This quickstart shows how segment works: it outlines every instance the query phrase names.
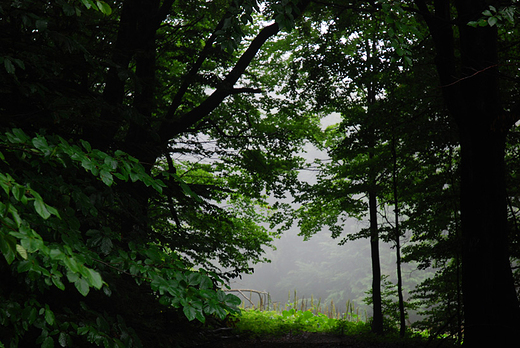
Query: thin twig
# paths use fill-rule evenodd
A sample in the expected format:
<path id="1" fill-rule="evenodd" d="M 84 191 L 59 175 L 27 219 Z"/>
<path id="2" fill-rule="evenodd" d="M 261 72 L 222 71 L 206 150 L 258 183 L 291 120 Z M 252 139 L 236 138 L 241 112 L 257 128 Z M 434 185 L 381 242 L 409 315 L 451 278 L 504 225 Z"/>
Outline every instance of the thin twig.
<path id="1" fill-rule="evenodd" d="M 477 71 L 471 75 L 461 78 L 449 84 L 440 86 L 438 87 L 442 88 L 449 87 L 458 83 L 462 81 L 473 77 L 485 71 L 498 66 L 500 64 L 495 64 L 490 66 L 489 66 L 481 70 Z"/>

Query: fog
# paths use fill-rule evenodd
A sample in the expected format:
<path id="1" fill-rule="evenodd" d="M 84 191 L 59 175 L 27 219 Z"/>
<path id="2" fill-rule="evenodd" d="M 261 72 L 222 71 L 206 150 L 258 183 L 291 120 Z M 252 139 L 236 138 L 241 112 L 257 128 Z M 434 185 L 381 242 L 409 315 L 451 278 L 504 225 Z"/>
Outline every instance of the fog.
<path id="1" fill-rule="evenodd" d="M 294 227 L 275 242 L 276 250 L 270 250 L 265 254 L 272 262 L 254 265 L 254 274 L 243 274 L 241 278 L 233 279 L 229 284 L 232 289 L 252 289 L 269 293 L 271 302 L 282 306 L 293 301 L 295 291 L 299 299 L 306 298 L 309 302 L 312 296 L 315 306 L 319 299 L 323 308 L 331 306 L 331 301 L 339 312 L 344 313 L 349 300 L 363 314 L 365 310 L 370 317 L 372 312 L 370 307 L 363 303 L 363 298 L 367 297 L 366 291 L 370 290 L 372 281 L 371 270 L 370 245 L 368 238 L 348 242 L 342 246 L 337 244 L 338 240 L 332 239 L 328 231 L 322 231 L 307 241 L 303 241 L 303 237 L 297 235 L 299 230 Z M 392 283 L 396 285 L 396 265 L 395 250 L 387 243 L 380 243 L 381 263 L 382 274 L 387 276 Z M 418 270 L 413 265 L 403 264 L 403 281 L 405 292 L 405 300 L 409 298 L 408 292 L 419 282 L 432 273 Z M 354 233 L 358 231 L 363 223 L 353 219 L 345 227 L 345 233 Z M 250 296 L 257 307 L 259 303 L 258 295 L 246 293 L 246 296 Z M 250 306 L 248 301 L 243 299 L 243 303 L 246 307 Z M 411 314 L 411 321 L 416 320 L 415 316 Z"/>
<path id="2" fill-rule="evenodd" d="M 343 228 L 343 234 L 337 239 L 332 239 L 329 230 L 323 230 L 305 242 L 302 236 L 298 236 L 299 231 L 298 226 L 294 226 L 274 242 L 276 250 L 266 250 L 266 256 L 272 262 L 254 265 L 254 274 L 242 274 L 240 279 L 233 279 L 229 285 L 232 289 L 252 289 L 269 293 L 271 302 L 282 306 L 294 300 L 295 292 L 299 299 L 306 298 L 309 303 L 312 297 L 315 305 L 319 302 L 323 308 L 330 307 L 332 302 L 338 312 L 345 313 L 347 300 L 363 313 L 371 314 L 371 308 L 362 302 L 368 296 L 367 291 L 371 289 L 372 280 L 370 250 L 370 243 L 367 238 L 348 242 L 341 246 L 337 244 L 344 235 L 357 233 L 368 225 L 368 221 L 359 221 L 352 218 L 347 221 Z M 392 283 L 396 284 L 396 256 L 391 244 L 380 242 L 381 271 Z M 403 265 L 403 286 L 405 290 L 405 300 L 409 298 L 408 291 L 429 274 L 419 271 L 412 265 Z M 327 158 L 325 154 L 309 146 L 305 156 L 311 162 L 316 158 Z M 302 171 L 300 179 L 310 182 L 315 182 L 316 172 Z M 258 306 L 258 294 L 244 293 Z M 251 304 L 237 293 L 243 299 L 243 303 L 246 307 Z M 400 243 L 405 246 L 408 241 L 404 237 Z M 417 317 L 411 315 L 412 321 Z"/>

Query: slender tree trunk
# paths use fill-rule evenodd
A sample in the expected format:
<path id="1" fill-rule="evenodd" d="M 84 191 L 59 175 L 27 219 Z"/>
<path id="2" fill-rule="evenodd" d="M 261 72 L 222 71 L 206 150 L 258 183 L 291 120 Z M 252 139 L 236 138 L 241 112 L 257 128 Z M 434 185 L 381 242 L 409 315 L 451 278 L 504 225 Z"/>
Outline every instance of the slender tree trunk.
<path id="1" fill-rule="evenodd" d="M 381 272 L 379 246 L 379 236 L 377 210 L 377 174 L 373 168 L 369 169 L 369 189 L 368 193 L 369 203 L 370 235 L 371 256 L 372 270 L 372 295 L 373 311 L 372 332 L 380 335 L 384 334 L 381 292 Z M 368 116 L 368 144 L 369 158 L 374 159 L 375 134 L 373 122 L 375 122 L 373 112 L 373 105 L 375 102 L 375 89 L 370 83 L 367 88 Z M 372 62 L 370 42 L 367 42 L 367 60 L 370 64 L 370 68 L 373 69 Z"/>
<path id="2" fill-rule="evenodd" d="M 456 288 L 456 308 L 457 330 L 457 339 L 458 343 L 461 343 L 463 339 L 463 307 L 462 298 L 461 275 L 461 231 L 459 210 L 460 208 L 458 204 L 453 205 L 453 217 L 455 225 L 455 231 L 451 234 L 455 234 L 452 238 L 456 239 L 456 244 L 454 252 Z M 457 186 L 455 174 L 452 165 L 454 160 L 453 149 L 450 147 L 447 168 L 447 173 L 454 195 Z"/>
<path id="3" fill-rule="evenodd" d="M 382 310 L 381 287 L 381 274 L 379 248 L 379 235 L 377 219 L 377 200 L 375 191 L 371 190 L 368 194 L 369 198 L 370 233 L 371 258 L 372 268 L 372 293 L 373 311 L 372 332 L 378 334 L 383 334 L 383 317 Z"/>
<path id="4" fill-rule="evenodd" d="M 406 332 L 406 314 L 404 306 L 404 302 L 402 280 L 401 260 L 400 249 L 400 240 L 398 222 L 398 212 L 396 210 L 396 247 L 397 269 L 397 280 L 398 296 L 398 300 L 400 323 L 400 337 L 404 337 Z"/>
<path id="5" fill-rule="evenodd" d="M 406 332 L 406 315 L 404 306 L 404 302 L 402 286 L 401 254 L 400 245 L 400 234 L 401 234 L 399 222 L 399 211 L 398 180 L 397 157 L 395 139 L 392 139 L 392 145 L 391 143 L 393 164 L 392 175 L 392 180 L 394 204 L 395 224 L 395 234 L 397 277 L 398 300 L 400 323 L 400 337 L 404 337 Z"/>

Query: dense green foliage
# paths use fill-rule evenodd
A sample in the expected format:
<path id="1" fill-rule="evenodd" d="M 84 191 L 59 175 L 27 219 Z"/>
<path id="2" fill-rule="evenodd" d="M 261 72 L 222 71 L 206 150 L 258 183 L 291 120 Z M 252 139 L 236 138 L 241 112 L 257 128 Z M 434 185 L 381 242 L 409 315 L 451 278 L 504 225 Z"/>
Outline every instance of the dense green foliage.
<path id="1" fill-rule="evenodd" d="M 339 6 L 336 13 L 333 7 L 328 16 L 337 16 L 334 21 L 318 26 L 313 20 L 322 23 L 323 15 L 310 18 L 305 30 L 295 32 L 285 39 L 292 47 L 289 66 L 292 73 L 281 80 L 293 99 L 310 104 L 315 112 L 336 112 L 341 118 L 341 122 L 326 129 L 324 133 L 311 139 L 317 146 L 328 151 L 329 158 L 315 164 L 318 168 L 317 182 L 312 184 L 304 183 L 295 200 L 302 205 L 291 218 L 297 220 L 302 234 L 307 238 L 327 227 L 331 230 L 333 238 L 340 238 L 340 243 L 361 238 L 373 239 L 371 225 L 354 232 L 345 230 L 345 222 L 351 217 L 368 219 L 370 192 L 376 197 L 379 238 L 397 245 L 398 241 L 410 238 L 414 242 L 406 246 L 405 260 L 418 263 L 423 269 L 432 265 L 432 252 L 448 230 L 457 233 L 458 183 L 456 176 L 458 148 L 456 135 L 444 107 L 436 83 L 432 57 L 427 50 L 414 48 L 427 34 L 420 32 L 415 18 L 396 23 L 397 12 L 373 14 L 369 8 L 346 9 Z M 370 25 L 370 20 L 384 21 L 391 30 L 383 31 L 377 30 Z M 396 205 L 401 213 L 399 220 L 399 239 L 396 238 Z M 445 252 L 445 257 L 451 258 L 456 250 L 456 245 Z M 399 41 L 396 31 L 406 35 L 408 41 Z M 434 257 L 436 266 L 442 267 L 440 258 Z"/>
<path id="2" fill-rule="evenodd" d="M 282 156 L 288 168 L 294 164 L 289 155 L 299 144 L 298 136 L 274 130 L 281 125 L 259 115 L 254 99 L 246 94 L 258 93 L 258 87 L 247 86 L 254 78 L 243 80 L 241 88 L 232 88 L 259 49 L 257 43 L 249 52 L 245 35 L 258 35 L 258 29 L 245 27 L 253 22 L 253 13 L 260 10 L 255 1 L 232 2 L 116 1 L 26 1 L 3 1 L 0 7 L 1 55 L 0 122 L 0 249 L 3 256 L 0 262 L 0 343 L 6 347 L 31 346 L 62 346 L 149 347 L 176 346 L 199 338 L 200 324 L 210 324 L 237 311 L 238 298 L 219 289 L 226 279 L 250 270 L 251 264 L 261 261 L 264 248 L 269 246 L 274 235 L 261 226 L 274 213 L 265 202 L 265 192 L 283 192 L 283 180 L 273 180 L 272 171 L 258 165 L 275 166 Z M 292 3 L 265 8 L 265 15 L 274 17 L 286 29 L 302 11 Z M 259 39 L 264 41 L 280 29 L 275 23 Z M 279 170 L 275 177 L 283 178 L 287 171 Z"/>
<path id="3" fill-rule="evenodd" d="M 337 1 L 324 6 L 317 4 L 301 29 L 284 38 L 286 43 L 277 46 L 291 49 L 286 56 L 290 73 L 280 76 L 281 87 L 291 98 L 291 103 L 306 103 L 316 114 L 335 112 L 341 116 L 343 122 L 310 139 L 317 146 L 328 151 L 330 158 L 317 164 L 320 171 L 315 184 L 304 183 L 295 200 L 302 205 L 289 219 L 297 221 L 306 239 L 326 227 L 331 229 L 333 237 L 342 237 L 342 242 L 365 237 L 373 238 L 369 226 L 353 234 L 345 233 L 344 226 L 349 217 L 368 217 L 369 191 L 375 192 L 378 200 L 378 224 L 384 240 L 394 241 L 398 247 L 400 240 L 409 241 L 404 249 L 403 261 L 417 262 L 421 270 L 434 266 L 436 276 L 423 282 L 411 298 L 424 306 L 426 317 L 417 326 L 445 332 L 461 340 L 464 323 L 462 257 L 471 254 L 478 240 L 468 243 L 478 232 L 489 238 L 496 233 L 500 234 L 491 244 L 506 243 L 501 233 L 509 235 L 508 248 L 515 255 L 517 210 L 514 205 L 515 184 L 508 186 L 509 228 L 503 226 L 504 219 L 498 217 L 505 208 L 502 200 L 485 211 L 486 221 L 503 221 L 484 228 L 475 223 L 482 218 L 475 215 L 464 234 L 461 222 L 461 194 L 474 207 L 462 214 L 468 217 L 483 209 L 473 205 L 480 199 L 478 187 L 461 193 L 461 188 L 476 180 L 474 176 L 466 176 L 466 185 L 461 185 L 461 161 L 462 156 L 460 143 L 475 131 L 472 125 L 478 111 L 471 115 L 466 113 L 472 106 L 461 106 L 467 100 L 472 100 L 476 94 L 471 78 L 495 66 L 482 65 L 478 72 L 462 72 L 458 70 L 478 55 L 475 49 L 474 55 L 461 62 L 457 60 L 460 55 L 470 54 L 468 46 L 458 47 L 458 31 L 448 30 L 444 23 L 452 20 L 461 31 L 469 30 L 461 40 L 473 37 L 475 41 L 468 40 L 468 45 L 476 44 L 478 35 L 487 31 L 492 32 L 497 24 L 500 65 L 504 74 L 500 80 L 502 102 L 491 101 L 512 119 L 517 119 L 517 109 L 510 104 L 517 92 L 508 63 L 516 53 L 511 37 L 516 34 L 512 13 L 516 12 L 516 2 L 482 11 L 478 26 L 485 28 L 469 33 L 475 22 L 463 23 L 455 16 L 468 16 L 477 7 L 452 6 L 448 0 L 434 6 L 422 0 L 400 5 L 387 3 L 369 4 L 364 2 L 348 3 Z M 515 177 L 513 139 L 506 151 L 510 180 Z M 477 267 L 468 266 L 474 273 L 466 278 L 474 282 L 467 290 L 480 289 Z M 510 123 L 497 127 L 499 117 L 487 129 L 499 133 L 509 129 Z M 482 185 L 495 175 L 497 185 L 505 180 L 498 171 L 482 178 Z M 513 285 L 491 280 L 486 283 L 491 287 L 507 287 L 510 295 Z M 446 90 L 453 87 L 469 93 L 464 101 L 455 93 Z M 487 110 L 477 117 L 492 119 L 501 112 Z M 444 73 L 446 91 L 439 87 L 438 75 Z M 504 271 L 517 261 L 513 258 L 502 263 Z M 495 264 L 499 254 L 486 261 L 481 257 L 482 263 Z M 476 310 L 477 296 L 465 293 L 474 300 L 472 309 Z M 469 147 L 483 140 L 483 135 L 471 141 Z M 477 168 L 483 161 L 476 157 L 472 162 Z M 385 24 L 377 28 L 372 25 L 373 20 Z M 518 305 L 503 305 L 505 312 Z M 508 137 L 514 139 L 516 132 L 514 126 Z M 312 273 L 302 270 L 303 280 Z M 500 161 L 501 153 L 489 156 Z M 500 164 L 488 164 L 489 168 L 500 168 Z M 490 81 L 482 86 L 493 89 Z M 506 325 L 513 325 L 514 314 Z M 468 87 L 458 83 L 467 80 Z M 465 116 L 452 117 L 459 112 Z"/>
<path id="4" fill-rule="evenodd" d="M 198 339 L 203 326 L 219 325 L 230 313 L 237 313 L 238 298 L 221 290 L 223 283 L 265 260 L 262 254 L 277 234 L 297 222 L 305 239 L 327 227 L 344 242 L 369 236 L 374 247 L 380 238 L 396 245 L 400 321 L 404 326 L 404 309 L 399 272 L 401 260 L 416 262 L 420 269 L 435 266 L 437 273 L 414 291 L 427 316 L 419 325 L 462 339 L 463 328 L 473 346 L 482 334 L 490 343 L 495 337 L 480 326 L 496 312 L 508 335 L 520 321 L 516 289 L 511 266 L 518 258 L 518 125 L 519 113 L 516 62 L 518 55 L 517 1 L 506 2 L 386 1 L 232 0 L 199 1 L 151 0 L 15 0 L 0 3 L 0 278 L 0 345 L 11 347 L 53 346 L 170 347 Z M 316 185 L 299 181 L 298 170 L 307 164 L 298 154 L 308 142 L 328 152 L 329 160 L 315 163 L 319 171 Z M 339 328 L 323 317 L 289 310 L 282 315 L 283 329 L 310 330 Z M 346 217 L 365 218 L 370 207 L 375 227 L 343 235 Z M 339 115 L 341 122 L 322 131 L 320 118 L 331 113 Z M 290 192 L 299 205 L 294 211 L 285 203 L 268 204 L 268 198 L 283 199 Z M 386 314 L 395 319 L 393 302 L 386 302 Z M 483 296 L 490 296 L 491 305 L 478 308 Z M 401 258 L 401 240 L 410 239 Z M 380 289 L 378 271 L 372 289 Z"/>

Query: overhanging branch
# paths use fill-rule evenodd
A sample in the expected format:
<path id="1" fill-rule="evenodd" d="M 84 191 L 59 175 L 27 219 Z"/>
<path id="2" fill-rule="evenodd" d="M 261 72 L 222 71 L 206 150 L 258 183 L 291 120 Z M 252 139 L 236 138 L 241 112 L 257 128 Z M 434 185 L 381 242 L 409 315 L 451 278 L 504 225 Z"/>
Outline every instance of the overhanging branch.
<path id="1" fill-rule="evenodd" d="M 205 100 L 198 106 L 174 121 L 166 120 L 160 130 L 160 137 L 164 142 L 181 133 L 198 122 L 221 104 L 224 99 L 231 94 L 233 90 L 233 86 L 238 80 L 262 46 L 269 38 L 277 34 L 279 30 L 279 24 L 275 23 L 262 29 L 260 32 L 240 58 L 235 66 L 223 81 L 222 85 L 218 88 Z"/>
<path id="2" fill-rule="evenodd" d="M 240 88 L 232 88 L 239 79 L 263 45 L 267 40 L 278 33 L 280 29 L 278 23 L 274 23 L 262 29 L 239 59 L 234 67 L 226 77 L 221 85 L 206 99 L 201 104 L 185 114 L 176 119 L 172 119 L 171 108 L 166 116 L 158 132 L 161 140 L 164 144 L 170 139 L 190 128 L 218 107 L 226 97 L 241 90 Z M 311 0 L 302 0 L 300 3 L 300 12 L 302 13 Z"/>

